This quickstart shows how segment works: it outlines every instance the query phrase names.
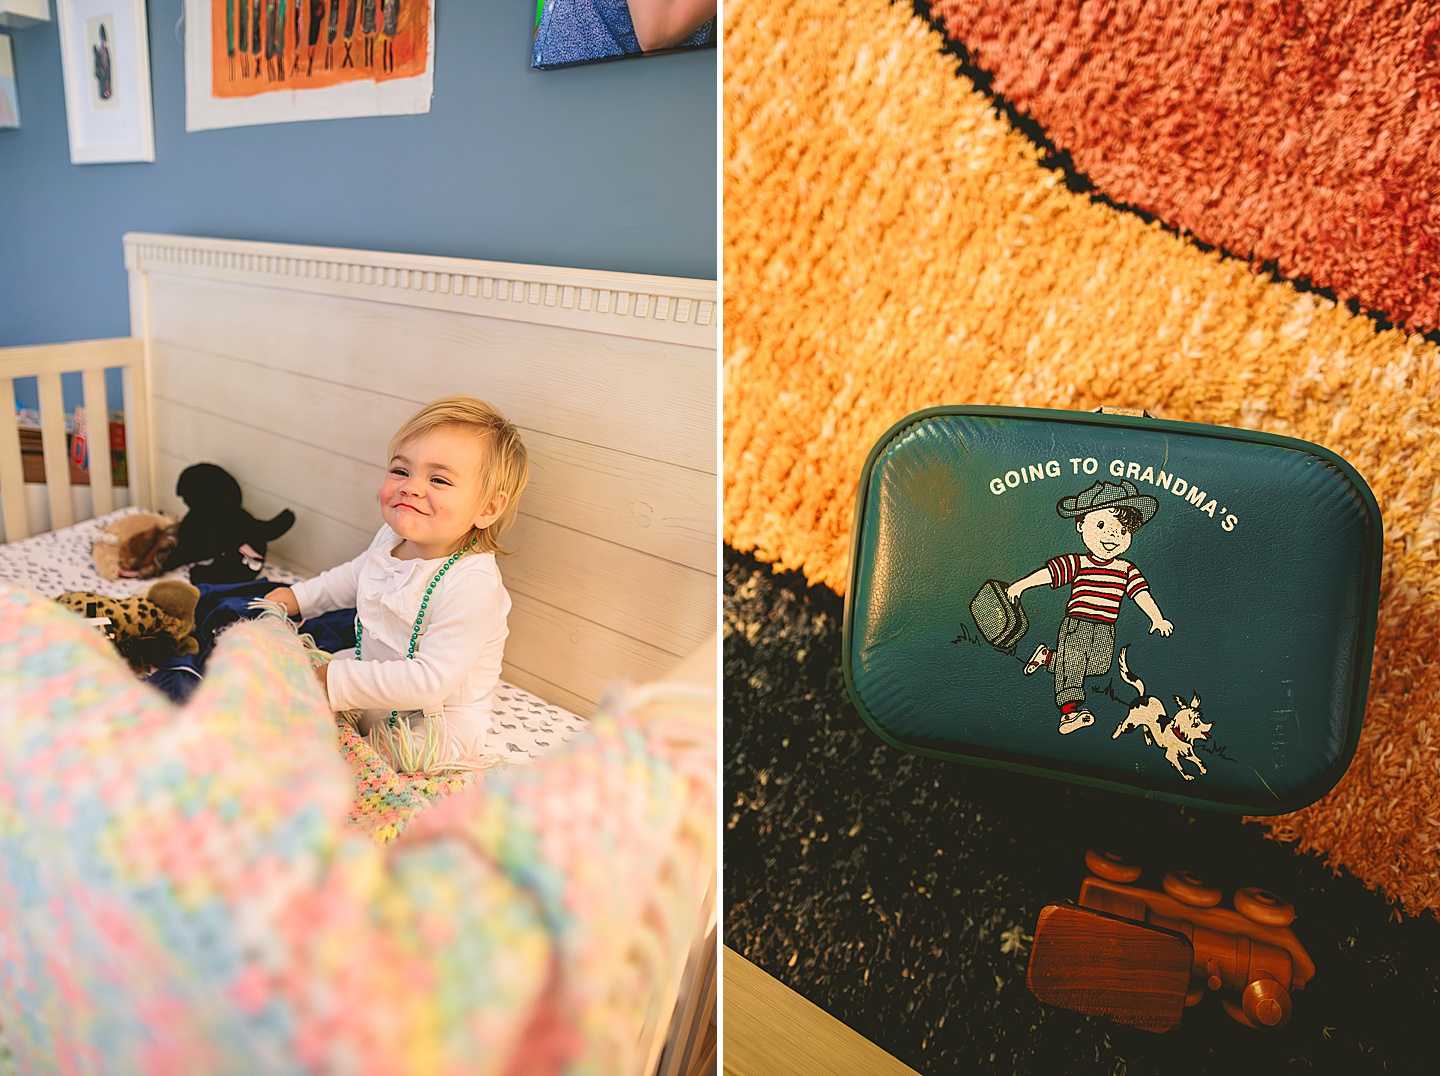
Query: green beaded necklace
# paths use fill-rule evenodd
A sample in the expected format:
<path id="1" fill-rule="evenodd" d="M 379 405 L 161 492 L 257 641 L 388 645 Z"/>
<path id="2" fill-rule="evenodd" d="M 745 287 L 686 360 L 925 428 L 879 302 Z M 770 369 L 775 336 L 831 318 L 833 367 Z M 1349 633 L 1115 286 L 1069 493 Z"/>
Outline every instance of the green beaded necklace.
<path id="1" fill-rule="evenodd" d="M 436 587 L 444 575 L 469 549 L 468 547 L 453 554 L 438 571 L 427 588 L 414 624 L 407 654 L 407 660 L 414 659 L 423 620 L 430 600 Z M 357 661 L 361 660 L 361 644 L 363 632 L 363 625 L 357 614 L 355 625 L 356 636 L 355 653 Z M 392 727 L 398 723 L 399 710 L 393 710 L 388 722 Z"/>

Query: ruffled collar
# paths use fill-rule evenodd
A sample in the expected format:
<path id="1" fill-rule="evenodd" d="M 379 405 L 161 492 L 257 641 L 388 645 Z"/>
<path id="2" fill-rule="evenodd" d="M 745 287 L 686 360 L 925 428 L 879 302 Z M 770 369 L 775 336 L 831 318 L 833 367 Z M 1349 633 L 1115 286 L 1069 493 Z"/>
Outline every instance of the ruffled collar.
<path id="1" fill-rule="evenodd" d="M 391 551 L 399 542 L 398 536 L 389 536 L 387 540 L 371 549 L 361 570 L 361 595 L 377 600 L 386 615 L 373 624 L 362 615 L 366 632 L 395 651 L 403 653 L 408 649 L 411 633 L 427 588 L 447 558 L 428 560 L 394 558 Z"/>

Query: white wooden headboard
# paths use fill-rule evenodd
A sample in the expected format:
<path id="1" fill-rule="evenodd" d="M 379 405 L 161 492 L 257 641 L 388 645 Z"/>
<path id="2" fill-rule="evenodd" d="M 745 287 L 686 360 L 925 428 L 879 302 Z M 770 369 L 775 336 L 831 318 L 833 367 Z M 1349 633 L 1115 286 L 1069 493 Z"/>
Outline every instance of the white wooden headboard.
<path id="1" fill-rule="evenodd" d="M 125 236 L 125 262 L 130 275 L 131 332 L 143 345 L 156 507 L 182 515 L 174 490 L 179 471 L 197 461 L 220 463 L 241 482 L 248 510 L 263 518 L 290 506 L 299 520 L 269 551 L 274 561 L 311 574 L 359 554 L 380 524 L 376 498 L 390 435 L 418 405 L 459 392 L 487 399 L 520 427 L 532 459 L 532 478 L 500 566 L 513 601 L 504 675 L 515 684 L 586 716 L 617 675 L 643 681 L 663 673 L 715 629 L 718 613 L 717 474 L 717 315 L 715 282 L 435 257 L 146 234 Z"/>

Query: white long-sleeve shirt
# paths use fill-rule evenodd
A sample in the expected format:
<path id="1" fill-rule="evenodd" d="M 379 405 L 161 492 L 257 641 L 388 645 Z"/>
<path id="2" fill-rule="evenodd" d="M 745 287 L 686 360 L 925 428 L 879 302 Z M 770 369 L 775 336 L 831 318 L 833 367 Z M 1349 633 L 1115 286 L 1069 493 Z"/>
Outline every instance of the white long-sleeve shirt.
<path id="1" fill-rule="evenodd" d="M 427 588 L 446 560 L 401 560 L 392 554 L 403 539 L 383 524 L 369 548 L 358 558 L 291 586 L 303 617 L 354 606 L 363 625 L 360 662 L 350 650 L 331 662 L 327 676 L 329 702 L 333 709 L 361 711 L 363 732 L 375 721 L 388 719 L 392 711 L 419 711 L 428 716 L 443 712 L 449 731 L 467 753 L 479 751 L 492 722 L 511 602 L 502 582 L 494 553 L 468 553 L 450 567 L 428 602 L 414 659 L 406 658 L 416 618 Z"/>

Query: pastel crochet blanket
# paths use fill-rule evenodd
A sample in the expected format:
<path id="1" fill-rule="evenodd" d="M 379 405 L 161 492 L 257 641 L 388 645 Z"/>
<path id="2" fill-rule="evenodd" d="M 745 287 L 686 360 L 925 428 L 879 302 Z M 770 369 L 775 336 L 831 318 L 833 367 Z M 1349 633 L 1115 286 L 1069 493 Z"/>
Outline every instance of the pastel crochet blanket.
<path id="1" fill-rule="evenodd" d="M 390 1073 L 615 1073 L 640 1069 L 646 1034 L 666 1018 L 714 871 L 714 694 L 623 692 L 610 697 L 585 732 L 532 767 L 502 767 L 415 817 L 406 832 L 383 846 L 349 822 L 356 784 L 299 641 L 278 623 L 242 623 L 220 640 L 205 683 L 180 710 L 131 676 L 102 639 L 72 614 L 37 596 L 0 584 L 0 1035 L 20 1072 Z"/>
<path id="2" fill-rule="evenodd" d="M 346 820 L 370 834 L 379 844 L 391 841 L 422 811 L 442 797 L 456 793 L 473 784 L 477 773 L 470 772 L 439 775 L 398 773 L 352 725 L 342 720 L 336 722 L 342 755 L 355 773 L 355 798 Z"/>

